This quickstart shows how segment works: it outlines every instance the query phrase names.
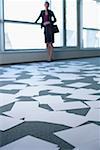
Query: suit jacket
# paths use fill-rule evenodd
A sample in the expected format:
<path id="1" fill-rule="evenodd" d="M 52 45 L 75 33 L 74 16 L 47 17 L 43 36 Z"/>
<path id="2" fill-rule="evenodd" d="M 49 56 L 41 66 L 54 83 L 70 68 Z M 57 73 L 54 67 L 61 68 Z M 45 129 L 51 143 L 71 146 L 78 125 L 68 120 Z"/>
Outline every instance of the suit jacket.
<path id="1" fill-rule="evenodd" d="M 54 11 L 48 10 L 49 20 L 51 24 L 54 24 L 56 22 L 56 18 L 53 12 Z M 35 22 L 36 24 L 41 17 L 42 17 L 41 27 L 44 27 L 43 23 L 44 23 L 45 10 L 42 10 L 39 16 Z"/>

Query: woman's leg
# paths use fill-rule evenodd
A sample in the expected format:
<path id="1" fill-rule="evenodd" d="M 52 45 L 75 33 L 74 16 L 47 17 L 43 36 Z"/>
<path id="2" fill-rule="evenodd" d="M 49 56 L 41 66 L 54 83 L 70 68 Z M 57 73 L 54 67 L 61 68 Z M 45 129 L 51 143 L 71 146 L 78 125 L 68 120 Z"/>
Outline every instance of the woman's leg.
<path id="1" fill-rule="evenodd" d="M 45 29 L 45 40 L 46 46 L 48 50 L 48 60 L 51 61 L 52 60 L 53 52 L 53 46 L 54 38 L 54 34 L 52 33 L 51 26 L 47 26 Z"/>
<path id="2" fill-rule="evenodd" d="M 52 60 L 53 52 L 53 47 L 52 43 L 48 43 L 48 58 L 50 62 Z"/>

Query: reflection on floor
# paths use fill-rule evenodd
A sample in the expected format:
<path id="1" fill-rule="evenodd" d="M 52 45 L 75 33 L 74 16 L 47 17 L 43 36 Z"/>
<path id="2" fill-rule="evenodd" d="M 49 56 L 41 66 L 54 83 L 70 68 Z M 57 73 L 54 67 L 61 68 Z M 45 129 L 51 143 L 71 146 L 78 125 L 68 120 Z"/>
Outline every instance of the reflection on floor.
<path id="1" fill-rule="evenodd" d="M 70 60 L 53 62 L 49 63 L 45 62 L 24 64 L 14 65 L 1 66 L 0 69 L 0 140 L 0 150 L 100 150 L 100 58 L 93 58 L 89 59 Z"/>

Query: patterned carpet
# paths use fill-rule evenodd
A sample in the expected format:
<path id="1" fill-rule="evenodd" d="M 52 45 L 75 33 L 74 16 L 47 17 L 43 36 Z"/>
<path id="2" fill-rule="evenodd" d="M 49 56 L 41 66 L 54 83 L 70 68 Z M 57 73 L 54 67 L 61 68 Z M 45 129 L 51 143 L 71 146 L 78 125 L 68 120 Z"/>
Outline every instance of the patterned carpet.
<path id="1" fill-rule="evenodd" d="M 89 59 L 81 59 L 73 60 L 55 61 L 50 63 L 46 62 L 32 63 L 21 64 L 1 66 L 0 69 L 0 150 L 100 150 L 100 58 L 91 58 Z"/>

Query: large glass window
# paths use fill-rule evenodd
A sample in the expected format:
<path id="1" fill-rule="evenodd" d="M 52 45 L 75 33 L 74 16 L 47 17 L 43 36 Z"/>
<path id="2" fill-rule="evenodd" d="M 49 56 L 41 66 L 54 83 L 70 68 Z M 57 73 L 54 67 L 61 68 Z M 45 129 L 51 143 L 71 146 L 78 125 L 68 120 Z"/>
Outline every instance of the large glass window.
<path id="1" fill-rule="evenodd" d="M 51 3 L 51 8 L 54 12 L 57 19 L 57 23 L 56 23 L 58 26 L 60 32 L 56 34 L 55 35 L 55 42 L 54 46 L 59 47 L 63 46 L 63 0 L 52 0 Z"/>
<path id="2" fill-rule="evenodd" d="M 55 15 L 57 19 L 57 24 L 59 28 L 60 32 L 56 34 L 55 35 L 55 41 L 54 46 L 57 47 L 64 47 L 62 46 L 71 47 L 77 47 L 78 45 L 78 37 L 80 30 L 80 26 L 79 28 L 78 24 L 83 24 L 83 28 L 83 32 L 82 37 L 83 38 L 79 39 L 83 44 L 83 48 L 99 48 L 100 46 L 100 17 L 100 1 L 98 0 L 51 0 L 47 0 L 50 4 L 50 9 L 53 10 Z M 44 31 L 45 30 L 41 29 L 40 25 L 35 24 L 31 24 L 36 20 L 39 15 L 41 10 L 44 9 L 44 3 L 46 0 L 4 0 L 4 20 L 5 44 L 5 48 L 6 50 L 27 49 L 45 49 L 44 36 Z M 77 17 L 82 14 L 77 15 L 77 11 L 79 7 L 77 7 L 77 4 L 81 4 L 80 1 L 84 2 L 83 3 L 83 16 L 80 16 L 81 18 L 82 23 L 78 22 L 79 19 Z M 66 1 L 66 6 L 64 7 L 63 5 Z M 64 34 L 64 28 L 66 28 L 66 32 Z M 39 24 L 41 21 L 40 19 Z"/>
<path id="3" fill-rule="evenodd" d="M 5 40 L 6 45 L 5 45 L 6 47 L 4 48 L 9 49 L 33 49 L 31 48 L 38 49 L 45 48 L 43 33 L 43 30 L 41 30 L 40 26 L 36 25 L 19 24 L 14 23 L 6 23 L 5 26 L 5 35 L 6 39 L 5 37 L 6 42 Z"/>
<path id="4" fill-rule="evenodd" d="M 43 4 L 45 0 L 4 0 L 5 12 L 4 11 L 5 19 L 10 20 L 26 21 L 33 22 L 35 21 L 36 17 L 40 12 L 41 9 L 43 9 Z"/>
<path id="5" fill-rule="evenodd" d="M 100 47 L 100 14 L 99 16 L 100 12 L 100 2 L 95 0 L 83 0 L 83 46 L 84 48 L 91 47 Z"/>
<path id="6" fill-rule="evenodd" d="M 66 0 L 66 23 L 67 37 L 67 46 L 77 46 L 77 0 Z"/>
<path id="7" fill-rule="evenodd" d="M 5 24 L 5 48 L 8 49 L 38 49 L 45 48 L 44 40 L 43 29 L 41 30 L 40 26 L 38 25 L 34 25 L 26 23 L 25 24 L 17 23 L 7 23 L 7 20 L 17 21 L 34 22 L 37 18 L 39 15 L 41 10 L 44 9 L 44 4 L 45 0 L 4 0 L 4 8 L 5 6 L 4 16 L 6 21 Z M 55 35 L 55 42 L 54 46 L 59 47 L 63 46 L 63 24 L 63 0 L 49 0 L 50 4 L 50 7 L 54 12 L 57 19 L 57 23 L 59 27 L 60 32 Z M 41 23 L 41 20 L 40 21 Z"/>

